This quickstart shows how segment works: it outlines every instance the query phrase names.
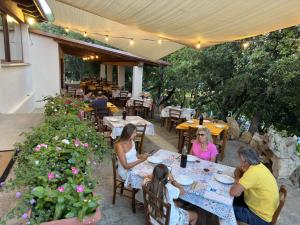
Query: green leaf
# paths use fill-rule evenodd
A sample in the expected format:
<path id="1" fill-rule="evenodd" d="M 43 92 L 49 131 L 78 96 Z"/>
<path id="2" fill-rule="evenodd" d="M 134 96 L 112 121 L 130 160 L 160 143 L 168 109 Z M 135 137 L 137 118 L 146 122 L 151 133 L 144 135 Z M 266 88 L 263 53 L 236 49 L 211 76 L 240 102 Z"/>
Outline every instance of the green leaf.
<path id="1" fill-rule="evenodd" d="M 40 198 L 44 197 L 45 193 L 45 189 L 43 187 L 39 186 L 37 187 L 36 187 L 32 190 L 32 194 L 37 197 Z"/>
<path id="2" fill-rule="evenodd" d="M 65 197 L 59 196 L 57 200 L 59 204 L 60 202 L 60 204 L 64 203 L 65 199 L 63 198 Z"/>

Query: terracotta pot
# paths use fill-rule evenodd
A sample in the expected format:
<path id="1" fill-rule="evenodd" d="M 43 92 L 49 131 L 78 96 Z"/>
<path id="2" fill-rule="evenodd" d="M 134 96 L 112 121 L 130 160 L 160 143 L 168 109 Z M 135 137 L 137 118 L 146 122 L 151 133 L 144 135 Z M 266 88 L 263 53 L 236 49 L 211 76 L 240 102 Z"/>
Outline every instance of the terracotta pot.
<path id="1" fill-rule="evenodd" d="M 47 222 L 42 223 L 39 225 L 95 225 L 99 222 L 101 218 L 101 214 L 99 208 L 99 207 L 95 210 L 97 211 L 93 214 L 84 218 L 83 221 L 81 221 L 76 217 L 67 219 L 55 220 Z M 28 213 L 31 214 L 31 211 Z"/>

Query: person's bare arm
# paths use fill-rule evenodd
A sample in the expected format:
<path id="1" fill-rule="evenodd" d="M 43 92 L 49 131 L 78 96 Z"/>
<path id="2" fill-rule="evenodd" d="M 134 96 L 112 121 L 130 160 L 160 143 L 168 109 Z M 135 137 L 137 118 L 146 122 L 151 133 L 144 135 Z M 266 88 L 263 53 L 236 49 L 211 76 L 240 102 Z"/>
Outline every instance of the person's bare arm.
<path id="1" fill-rule="evenodd" d="M 244 172 L 243 171 L 240 167 L 237 167 L 234 172 L 234 176 L 236 180 L 240 179 L 242 176 Z"/>
<path id="2" fill-rule="evenodd" d="M 232 197 L 236 197 L 240 196 L 243 192 L 244 191 L 244 187 L 240 184 L 239 183 L 235 183 L 230 189 L 230 192 L 229 192 Z"/>
<path id="3" fill-rule="evenodd" d="M 121 145 L 119 144 L 117 144 L 116 147 L 116 152 L 119 160 L 123 167 L 128 170 L 129 169 L 133 168 L 133 167 L 142 162 L 146 160 L 146 158 L 141 158 L 131 163 L 128 163 L 126 159 L 126 157 Z"/>
<path id="4" fill-rule="evenodd" d="M 212 162 L 216 162 L 216 157 L 213 157 L 209 160 Z"/>

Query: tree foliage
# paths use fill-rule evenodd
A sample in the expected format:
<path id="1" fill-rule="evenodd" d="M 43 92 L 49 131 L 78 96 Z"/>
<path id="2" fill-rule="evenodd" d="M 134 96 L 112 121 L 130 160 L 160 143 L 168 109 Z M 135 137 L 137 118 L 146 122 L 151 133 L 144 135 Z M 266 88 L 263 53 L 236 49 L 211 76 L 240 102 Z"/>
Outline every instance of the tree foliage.
<path id="1" fill-rule="evenodd" d="M 168 90 L 175 89 L 174 93 L 167 104 L 179 104 L 196 108 L 202 111 L 211 110 L 225 118 L 231 111 L 236 118 L 243 114 L 253 121 L 250 128 L 252 133 L 258 129 L 264 129 L 272 124 L 279 129 L 285 129 L 291 133 L 300 134 L 300 94 L 299 90 L 300 82 L 300 67 L 298 46 L 298 42 L 300 31 L 300 27 L 292 27 L 256 37 L 248 39 L 250 45 L 247 49 L 243 49 L 240 42 L 227 43 L 206 48 L 200 51 L 189 48 L 184 48 L 164 58 L 173 65 L 164 69 L 148 71 L 146 78 L 149 87 L 158 87 L 151 90 L 158 103 L 168 94 Z"/>

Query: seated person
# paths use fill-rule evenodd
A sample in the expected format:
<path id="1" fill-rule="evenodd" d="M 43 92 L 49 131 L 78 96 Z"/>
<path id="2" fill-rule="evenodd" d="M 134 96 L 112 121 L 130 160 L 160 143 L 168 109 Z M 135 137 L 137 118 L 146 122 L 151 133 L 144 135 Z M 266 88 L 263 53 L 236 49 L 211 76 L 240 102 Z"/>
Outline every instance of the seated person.
<path id="1" fill-rule="evenodd" d="M 203 127 L 198 129 L 196 135 L 197 133 L 197 137 L 195 141 L 194 139 L 192 142 L 193 143 L 191 148 L 190 150 L 190 154 L 196 156 L 201 159 L 209 161 L 214 162 L 216 161 L 216 157 L 218 153 L 218 151 L 216 147 L 212 142 L 210 132 L 207 128 Z"/>
<path id="2" fill-rule="evenodd" d="M 267 225 L 271 224 L 273 215 L 277 208 L 279 203 L 279 193 L 277 184 L 275 178 L 268 169 L 259 160 L 257 153 L 254 149 L 242 147 L 238 151 L 240 166 L 236 168 L 234 173 L 236 181 L 230 190 L 230 195 L 235 197 L 233 203 L 234 210 L 237 221 L 239 221 L 253 225 Z"/>
<path id="3" fill-rule="evenodd" d="M 174 200 L 178 199 L 180 195 L 184 195 L 184 190 L 182 186 L 174 180 L 173 176 L 169 171 L 167 166 L 163 164 L 159 164 L 154 168 L 152 176 L 145 177 L 144 181 L 145 185 L 151 192 L 156 194 L 158 198 L 163 199 L 167 204 L 168 202 L 171 206 L 170 220 L 169 224 L 172 225 L 189 225 L 187 224 L 195 225 L 197 221 L 198 217 L 197 213 L 192 211 L 188 211 L 178 207 L 175 205 Z M 157 208 L 152 206 L 152 210 L 160 209 L 159 202 L 152 202 L 152 204 L 156 204 Z M 161 211 L 157 212 L 156 210 L 155 214 L 160 216 Z M 154 221 L 153 224 L 157 224 Z"/>
<path id="4" fill-rule="evenodd" d="M 88 92 L 85 96 L 84 94 L 83 101 L 90 102 L 94 99 L 93 93 L 92 92 Z"/>
<path id="5" fill-rule="evenodd" d="M 124 181 L 127 177 L 127 170 L 131 169 L 132 168 L 136 165 L 146 160 L 148 156 L 148 154 L 147 153 L 138 155 L 135 147 L 134 138 L 135 140 L 137 130 L 135 125 L 131 124 L 127 124 L 123 129 L 121 135 L 118 139 L 115 144 L 115 150 L 117 155 L 118 161 L 118 173 Z"/>
<path id="6" fill-rule="evenodd" d="M 108 113 L 107 106 L 108 99 L 107 98 L 102 92 L 98 92 L 96 97 L 94 101 L 91 102 L 91 105 L 97 113 L 104 114 Z"/>

